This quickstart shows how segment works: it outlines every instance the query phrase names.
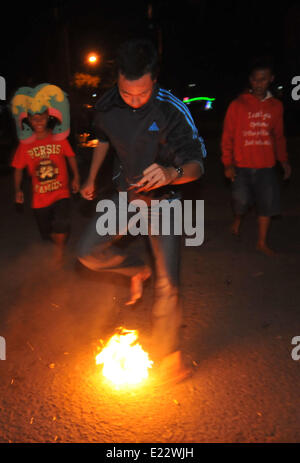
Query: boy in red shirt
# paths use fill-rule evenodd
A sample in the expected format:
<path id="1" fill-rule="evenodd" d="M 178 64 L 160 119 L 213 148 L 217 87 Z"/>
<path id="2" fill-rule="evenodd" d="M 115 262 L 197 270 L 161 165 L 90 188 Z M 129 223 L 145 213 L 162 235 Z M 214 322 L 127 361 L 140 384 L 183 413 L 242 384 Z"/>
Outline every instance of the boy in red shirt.
<path id="1" fill-rule="evenodd" d="M 242 219 L 250 206 L 255 203 L 257 208 L 258 218 L 258 232 L 257 249 L 269 256 L 275 253 L 266 243 L 271 217 L 280 213 L 280 193 L 276 173 L 274 169 L 276 161 L 280 162 L 284 172 L 284 179 L 290 178 L 291 170 L 286 150 L 286 142 L 283 130 L 283 107 L 281 102 L 273 97 L 268 89 L 274 78 L 271 68 L 267 65 L 261 64 L 253 68 L 249 78 L 251 90 L 242 94 L 229 105 L 225 118 L 221 145 L 225 176 L 232 181 L 232 192 L 234 213 L 235 217 L 231 228 L 233 235 L 239 235 Z"/>
<path id="2" fill-rule="evenodd" d="M 21 185 L 24 167 L 26 167 L 32 179 L 32 204 L 42 238 L 47 239 L 51 238 L 55 245 L 55 261 L 61 262 L 64 246 L 69 229 L 69 221 L 70 197 L 68 173 L 65 157 L 67 158 L 73 174 L 72 189 L 74 193 L 79 192 L 79 175 L 75 155 L 67 139 L 58 140 L 53 137 L 52 132 L 48 127 L 48 109 L 42 113 L 28 114 L 28 121 L 35 135 L 35 140 L 30 143 L 20 143 L 13 158 L 12 165 L 15 169 L 14 175 L 15 193 L 15 202 L 21 204 L 25 201 Z"/>

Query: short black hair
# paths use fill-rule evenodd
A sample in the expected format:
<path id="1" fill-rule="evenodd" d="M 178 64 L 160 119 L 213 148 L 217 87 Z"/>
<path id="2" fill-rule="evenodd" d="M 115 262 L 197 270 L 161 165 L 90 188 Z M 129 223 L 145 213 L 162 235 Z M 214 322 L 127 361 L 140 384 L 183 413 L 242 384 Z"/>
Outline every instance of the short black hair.
<path id="1" fill-rule="evenodd" d="M 118 73 L 121 73 L 127 80 L 134 80 L 138 79 L 147 73 L 151 74 L 152 79 L 156 79 L 158 72 L 158 54 L 156 48 L 151 40 L 146 38 L 134 38 L 126 41 L 118 49 L 116 62 Z"/>
<path id="2" fill-rule="evenodd" d="M 261 57 L 257 57 L 252 60 L 249 65 L 248 74 L 249 76 L 253 74 L 256 71 L 268 69 L 271 73 L 272 74 L 274 74 L 274 66 L 272 58 L 268 56 L 263 56 Z"/>

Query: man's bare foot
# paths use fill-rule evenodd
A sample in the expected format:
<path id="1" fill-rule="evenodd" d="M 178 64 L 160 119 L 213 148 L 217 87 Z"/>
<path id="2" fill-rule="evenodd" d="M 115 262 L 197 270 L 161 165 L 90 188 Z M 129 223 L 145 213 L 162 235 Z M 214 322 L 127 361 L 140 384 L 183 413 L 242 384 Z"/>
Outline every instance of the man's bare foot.
<path id="1" fill-rule="evenodd" d="M 131 296 L 130 300 L 125 303 L 125 305 L 133 305 L 142 297 L 143 291 L 143 283 L 151 276 L 151 272 L 150 268 L 147 267 L 145 270 L 138 273 L 131 278 L 131 289 L 130 287 Z"/>
<path id="2" fill-rule="evenodd" d="M 277 255 L 275 251 L 270 248 L 264 243 L 258 243 L 256 247 L 257 250 L 270 257 L 275 256 Z"/>
<path id="3" fill-rule="evenodd" d="M 182 359 L 182 355 L 180 351 L 176 351 L 163 358 L 158 367 L 156 381 L 158 385 L 168 385 L 180 383 L 192 375 L 192 369 L 185 366 Z"/>

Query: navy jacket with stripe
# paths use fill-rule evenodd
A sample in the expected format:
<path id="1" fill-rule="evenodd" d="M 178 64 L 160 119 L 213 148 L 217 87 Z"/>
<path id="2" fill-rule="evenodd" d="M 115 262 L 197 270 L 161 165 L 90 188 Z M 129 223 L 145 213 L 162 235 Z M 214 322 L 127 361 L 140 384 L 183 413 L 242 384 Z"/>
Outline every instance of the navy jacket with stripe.
<path id="1" fill-rule="evenodd" d="M 129 185 L 138 181 L 144 169 L 155 162 L 164 166 L 180 166 L 190 161 L 196 161 L 200 163 L 202 171 L 204 173 L 203 158 L 207 155 L 203 139 L 199 135 L 191 115 L 186 105 L 168 91 L 161 88 L 157 85 L 154 89 L 150 99 L 145 105 L 137 109 L 132 108 L 123 101 L 119 94 L 117 86 L 107 91 L 99 100 L 96 105 L 96 113 L 93 126 L 96 138 L 101 142 L 110 142 L 116 154 L 116 159 L 114 173 L 114 177 L 118 191 L 126 191 Z M 166 197 L 166 193 L 174 190 L 174 186 L 168 186 L 147 192 L 147 197 Z"/>

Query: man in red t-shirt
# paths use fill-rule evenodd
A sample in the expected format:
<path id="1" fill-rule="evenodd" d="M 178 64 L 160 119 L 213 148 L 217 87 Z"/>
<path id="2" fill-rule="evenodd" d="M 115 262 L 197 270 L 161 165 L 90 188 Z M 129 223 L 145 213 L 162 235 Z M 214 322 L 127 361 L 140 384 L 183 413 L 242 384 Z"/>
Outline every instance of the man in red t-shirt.
<path id="1" fill-rule="evenodd" d="M 65 157 L 67 158 L 73 174 L 72 189 L 74 193 L 79 192 L 79 175 L 75 155 L 69 143 L 66 139 L 58 141 L 54 139 L 51 131 L 48 127 L 48 110 L 41 114 L 37 113 L 33 115 L 28 114 L 28 120 L 36 136 L 34 141 L 28 144 L 20 143 L 13 157 L 12 165 L 15 169 L 14 175 L 15 193 L 15 202 L 21 204 L 25 201 L 21 186 L 23 170 L 26 166 L 32 181 L 32 204 L 41 235 L 45 239 L 51 239 L 55 244 L 55 258 L 61 262 L 64 246 L 69 229 L 69 220 L 70 196 L 68 172 Z"/>
<path id="2" fill-rule="evenodd" d="M 275 254 L 266 243 L 271 217 L 280 213 L 280 191 L 274 166 L 279 160 L 284 172 L 284 179 L 290 178 L 291 170 L 286 150 L 286 142 L 283 131 L 283 110 L 282 103 L 271 95 L 268 89 L 274 78 L 271 68 L 266 64 L 261 63 L 253 68 L 249 78 L 251 90 L 242 94 L 230 104 L 225 117 L 222 139 L 222 161 L 224 165 L 225 176 L 232 181 L 232 187 L 233 205 L 235 217 L 231 230 L 234 235 L 239 235 L 242 219 L 250 206 L 255 203 L 257 208 L 258 218 L 258 232 L 257 249 L 267 255 Z"/>

